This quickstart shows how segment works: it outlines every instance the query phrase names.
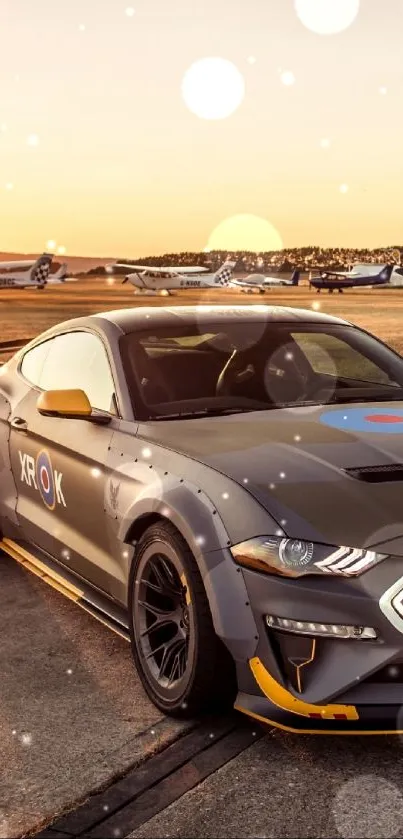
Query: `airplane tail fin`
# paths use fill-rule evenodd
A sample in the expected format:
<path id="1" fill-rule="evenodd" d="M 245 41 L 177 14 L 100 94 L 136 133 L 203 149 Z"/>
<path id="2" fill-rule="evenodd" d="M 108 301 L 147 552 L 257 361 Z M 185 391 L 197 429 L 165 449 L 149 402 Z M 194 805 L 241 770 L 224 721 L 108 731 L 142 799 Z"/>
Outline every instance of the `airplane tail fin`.
<path id="1" fill-rule="evenodd" d="M 38 259 L 30 270 L 30 281 L 34 284 L 41 286 L 46 284 L 49 276 L 51 264 L 53 259 L 53 255 L 44 253 Z"/>
<path id="2" fill-rule="evenodd" d="M 291 279 L 291 284 L 294 286 L 298 286 L 299 284 L 300 278 L 300 274 L 301 274 L 300 270 L 296 269 L 293 273 Z"/>
<path id="3" fill-rule="evenodd" d="M 393 271 L 395 267 L 395 264 L 387 264 L 382 270 L 378 276 L 378 280 L 382 283 L 386 283 L 390 282 Z"/>
<path id="4" fill-rule="evenodd" d="M 52 275 L 52 279 L 56 280 L 65 281 L 68 271 L 68 267 L 67 263 L 63 263 L 57 271 Z"/>
<path id="5" fill-rule="evenodd" d="M 218 285 L 226 285 L 232 276 L 233 270 L 236 264 L 236 261 L 226 260 L 226 262 L 219 268 L 215 274 L 214 279 L 214 283 Z"/>

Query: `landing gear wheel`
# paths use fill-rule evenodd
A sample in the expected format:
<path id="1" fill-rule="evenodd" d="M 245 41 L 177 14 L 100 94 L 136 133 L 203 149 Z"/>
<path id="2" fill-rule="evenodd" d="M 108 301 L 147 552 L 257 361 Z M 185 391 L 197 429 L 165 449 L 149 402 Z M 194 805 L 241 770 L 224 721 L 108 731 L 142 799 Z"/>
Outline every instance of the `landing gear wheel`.
<path id="1" fill-rule="evenodd" d="M 129 615 L 132 652 L 139 675 L 149 698 L 164 713 L 177 717 L 193 717 L 202 713 L 227 708 L 236 696 L 235 668 L 229 653 L 215 633 L 206 594 L 197 564 L 187 545 L 174 527 L 168 522 L 151 526 L 139 540 L 131 572 L 129 592 Z"/>

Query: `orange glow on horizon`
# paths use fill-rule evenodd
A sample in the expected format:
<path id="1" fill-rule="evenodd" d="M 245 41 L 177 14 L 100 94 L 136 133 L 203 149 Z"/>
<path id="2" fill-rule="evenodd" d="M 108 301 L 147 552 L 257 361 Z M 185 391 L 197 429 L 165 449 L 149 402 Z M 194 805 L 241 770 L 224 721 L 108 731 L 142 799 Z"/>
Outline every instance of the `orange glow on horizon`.
<path id="1" fill-rule="evenodd" d="M 130 258 L 134 255 L 230 248 L 230 242 L 258 250 L 305 246 L 375 248 L 401 243 L 401 162 L 402 136 L 400 65 L 403 4 L 398 0 L 380 6 L 376 0 L 289 0 L 289 4 L 256 0 L 237 6 L 235 27 L 233 0 L 206 0 L 192 9 L 192 0 L 170 0 L 168 16 L 165 0 L 142 0 L 134 6 L 91 0 L 71 0 L 61 15 L 52 0 L 37 0 L 22 13 L 14 4 L 0 12 L 4 39 L 0 58 L 3 74 L 0 129 L 3 186 L 0 190 L 1 251 L 39 253 L 51 239 L 69 255 Z M 262 220 L 251 227 L 250 217 Z M 237 230 L 228 230 L 237 218 Z"/>

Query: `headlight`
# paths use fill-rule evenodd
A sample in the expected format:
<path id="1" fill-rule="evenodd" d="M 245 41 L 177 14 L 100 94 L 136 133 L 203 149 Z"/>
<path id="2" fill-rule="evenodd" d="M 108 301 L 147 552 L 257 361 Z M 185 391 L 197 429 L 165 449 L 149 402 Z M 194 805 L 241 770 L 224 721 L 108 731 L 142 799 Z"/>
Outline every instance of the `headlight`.
<path id="1" fill-rule="evenodd" d="M 337 547 L 295 539 L 268 536 L 256 538 L 239 544 L 230 548 L 233 558 L 238 564 L 268 573 L 289 577 L 298 577 L 306 575 L 328 574 L 349 577 L 358 576 L 381 561 L 387 556 L 373 551 L 346 547 Z"/>

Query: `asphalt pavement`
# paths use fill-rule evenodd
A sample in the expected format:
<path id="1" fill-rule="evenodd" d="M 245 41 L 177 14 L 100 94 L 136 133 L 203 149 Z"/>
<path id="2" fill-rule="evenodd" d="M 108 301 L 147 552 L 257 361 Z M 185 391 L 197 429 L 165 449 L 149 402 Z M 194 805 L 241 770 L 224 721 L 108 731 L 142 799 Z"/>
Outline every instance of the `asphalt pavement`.
<path id="1" fill-rule="evenodd" d="M 261 839 L 331 839 L 336 836 L 345 839 L 390 839 L 403 836 L 403 743 L 400 737 L 338 737 L 294 735 L 272 730 L 261 739 L 168 807 L 133 831 L 125 834 L 132 839 L 157 839 L 161 837 L 195 839 L 250 837 Z"/>
<path id="2" fill-rule="evenodd" d="M 5 556 L 0 554 L 1 574 L 0 599 L 0 838 L 6 839 L 39 832 L 49 824 L 48 839 L 73 836 L 145 838 L 170 837 L 190 838 L 229 837 L 343 839 L 392 839 L 403 835 L 403 737 L 339 737 L 296 735 L 265 728 L 240 716 L 204 722 L 202 726 L 165 719 L 147 699 L 133 667 L 129 644 Z"/>
<path id="3" fill-rule="evenodd" d="M 75 806 L 80 801 L 177 737 L 190 725 L 167 719 L 148 701 L 133 666 L 129 644 L 0 552 L 0 837 L 7 839 L 38 829 L 56 815 Z"/>

